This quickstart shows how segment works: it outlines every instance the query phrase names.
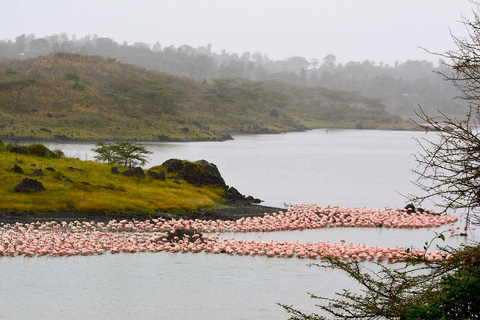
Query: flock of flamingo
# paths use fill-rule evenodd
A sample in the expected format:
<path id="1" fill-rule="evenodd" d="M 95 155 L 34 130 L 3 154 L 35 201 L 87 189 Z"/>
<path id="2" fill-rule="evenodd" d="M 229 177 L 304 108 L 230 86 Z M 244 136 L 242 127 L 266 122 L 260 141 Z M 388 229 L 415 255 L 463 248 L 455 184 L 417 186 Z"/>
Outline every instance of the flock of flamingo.
<path id="1" fill-rule="evenodd" d="M 420 250 L 408 250 L 402 247 L 391 248 L 358 244 L 347 244 L 343 239 L 339 239 L 339 243 L 320 242 L 274 242 L 251 241 L 222 238 L 222 232 L 272 232 L 282 230 L 296 230 L 341 227 L 381 228 L 428 228 L 451 224 L 450 232 L 455 233 L 454 224 L 459 220 L 456 216 L 437 215 L 426 212 L 414 212 L 403 209 L 394 210 L 390 209 L 381 210 L 309 205 L 295 205 L 286 210 L 270 214 L 266 213 L 263 217 L 249 217 L 231 221 L 218 220 L 154 219 L 143 221 L 127 220 L 103 222 L 44 222 L 0 224 L 0 256 L 53 256 L 98 255 L 108 253 L 160 252 L 162 251 L 246 255 L 258 255 L 272 257 L 292 257 L 318 259 L 328 256 L 349 259 L 383 261 L 403 261 L 412 255 L 421 256 L 429 260 L 449 258 L 445 253 Z"/>

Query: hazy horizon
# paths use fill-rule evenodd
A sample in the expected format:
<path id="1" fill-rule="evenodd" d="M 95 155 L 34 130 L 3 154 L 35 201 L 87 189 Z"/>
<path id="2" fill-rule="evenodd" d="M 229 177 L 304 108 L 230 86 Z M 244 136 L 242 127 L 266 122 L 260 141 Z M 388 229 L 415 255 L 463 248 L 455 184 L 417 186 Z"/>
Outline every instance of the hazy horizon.
<path id="1" fill-rule="evenodd" d="M 233 0 L 229 1 L 211 0 L 166 0 L 162 1 L 144 0 L 132 2 L 124 0 L 65 2 L 58 0 L 46 0 L 39 2 L 31 0 L 21 0 L 4 4 L 0 16 L 0 40 L 13 40 L 23 34 L 34 34 L 36 38 L 65 33 L 78 39 L 88 35 L 110 38 L 119 43 L 127 42 L 131 44 L 141 42 L 153 45 L 158 41 L 163 47 L 188 45 L 195 47 L 212 44 L 212 51 L 218 53 L 225 49 L 228 53 L 260 52 L 275 60 L 281 60 L 295 56 L 320 59 L 329 54 L 335 55 L 340 63 L 369 60 L 393 65 L 395 61 L 420 60 L 437 61 L 438 57 L 425 52 L 420 46 L 439 53 L 455 48 L 449 32 L 461 37 L 468 34 L 460 22 L 462 15 L 470 18 L 472 4 L 467 0 L 425 0 L 420 2 L 411 0 L 397 2 L 374 0 L 357 1 L 339 0 L 300 0 L 295 2 L 283 0 Z"/>

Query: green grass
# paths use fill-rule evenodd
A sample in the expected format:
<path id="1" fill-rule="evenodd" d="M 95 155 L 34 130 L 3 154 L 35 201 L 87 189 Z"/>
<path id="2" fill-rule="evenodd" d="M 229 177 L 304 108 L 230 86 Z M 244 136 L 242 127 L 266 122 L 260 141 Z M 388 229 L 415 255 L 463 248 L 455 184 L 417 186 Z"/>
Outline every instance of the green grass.
<path id="1" fill-rule="evenodd" d="M 35 212 L 53 212 L 65 210 L 75 210 L 81 212 L 109 213 L 130 212 L 179 212 L 217 206 L 221 201 L 223 190 L 209 187 L 196 187 L 184 181 L 177 185 L 170 178 L 163 181 L 150 178 L 138 178 L 128 177 L 111 173 L 110 165 L 106 164 L 69 158 L 50 159 L 33 156 L 28 156 L 11 153 L 4 149 L 0 153 L 0 211 Z M 33 193 L 16 193 L 13 188 L 25 178 L 37 179 L 47 190 Z M 14 173 L 12 169 L 15 164 L 19 165 L 24 170 L 23 174 Z M 33 176 L 34 169 L 42 169 L 43 176 Z M 44 168 L 53 167 L 57 171 L 51 172 Z M 83 171 L 71 171 L 69 167 L 81 169 Z M 162 166 L 157 166 L 156 171 L 161 170 Z M 73 181 L 68 183 L 67 178 Z"/>

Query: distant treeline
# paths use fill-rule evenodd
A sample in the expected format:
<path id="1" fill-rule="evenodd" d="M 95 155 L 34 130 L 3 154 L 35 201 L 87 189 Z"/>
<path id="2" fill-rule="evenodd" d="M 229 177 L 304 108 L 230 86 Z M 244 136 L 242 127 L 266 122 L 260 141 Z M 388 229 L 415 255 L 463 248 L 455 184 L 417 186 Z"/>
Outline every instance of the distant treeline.
<path id="1" fill-rule="evenodd" d="M 77 53 L 83 55 L 98 55 L 145 68 L 199 81 L 207 81 L 218 78 L 228 79 L 241 78 L 257 81 L 273 80 L 296 86 L 319 87 L 362 93 L 362 95 L 383 100 L 389 112 L 406 117 L 413 117 L 413 112 L 420 104 L 425 110 L 434 112 L 438 110 L 452 115 L 463 114 L 465 105 L 462 100 L 451 100 L 459 94 L 455 87 L 435 72 L 449 72 L 444 65 L 437 67 L 432 63 L 425 61 L 407 61 L 393 66 L 368 60 L 361 62 L 337 63 L 335 55 L 328 55 L 322 59 L 307 59 L 297 56 L 282 60 L 272 60 L 266 55 L 259 52 L 238 54 L 224 52 L 218 53 L 212 52 L 212 44 L 195 48 L 185 45 L 179 47 L 169 46 L 164 47 L 158 42 L 153 45 L 137 42 L 133 44 L 124 43 L 120 44 L 109 38 L 90 36 L 78 39 L 63 33 L 37 39 L 33 34 L 17 36 L 14 41 L 8 40 L 0 41 L 0 56 L 7 58 L 28 59 L 55 52 Z"/>

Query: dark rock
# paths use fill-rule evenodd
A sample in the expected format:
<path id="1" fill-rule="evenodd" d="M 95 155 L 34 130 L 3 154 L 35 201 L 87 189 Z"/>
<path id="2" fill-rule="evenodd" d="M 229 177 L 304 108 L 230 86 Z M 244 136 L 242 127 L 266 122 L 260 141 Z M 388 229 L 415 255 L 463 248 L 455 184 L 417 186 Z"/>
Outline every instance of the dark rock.
<path id="1" fill-rule="evenodd" d="M 57 171 L 52 167 L 46 167 L 45 169 L 49 171 L 53 172 Z"/>
<path id="2" fill-rule="evenodd" d="M 411 203 L 409 204 L 408 204 L 403 208 L 405 209 L 409 212 L 414 212 L 416 210 L 415 206 Z"/>
<path id="3" fill-rule="evenodd" d="M 84 172 L 84 170 L 79 168 L 71 167 L 72 166 L 68 167 L 68 170 L 74 172 Z"/>
<path id="4" fill-rule="evenodd" d="M 79 183 L 81 184 L 86 185 L 90 186 L 88 185 L 92 185 L 90 183 L 82 181 L 82 182 Z"/>
<path id="5" fill-rule="evenodd" d="M 41 182 L 38 181 L 33 179 L 25 178 L 15 187 L 14 191 L 17 192 L 36 192 L 45 190 L 45 189 Z"/>
<path id="6" fill-rule="evenodd" d="M 247 204 L 260 203 L 263 202 L 259 199 L 255 198 L 251 196 L 245 196 L 240 193 L 237 189 L 233 187 L 229 187 L 226 192 L 224 196 L 228 203 L 235 204 L 240 204 L 244 205 Z"/>
<path id="7" fill-rule="evenodd" d="M 44 132 L 51 133 L 51 130 L 50 130 L 46 128 L 42 128 L 44 127 L 40 128 L 39 130 Z"/>
<path id="8" fill-rule="evenodd" d="M 224 197 L 229 200 L 232 200 L 243 199 L 244 197 L 237 189 L 233 187 L 229 187 L 227 191 L 226 192 Z"/>
<path id="9" fill-rule="evenodd" d="M 13 172 L 21 174 L 23 173 L 23 171 L 21 167 L 19 167 L 16 163 L 12 169 Z"/>
<path id="10" fill-rule="evenodd" d="M 210 163 L 204 160 L 201 160 L 196 162 L 192 162 L 184 160 L 175 159 L 171 159 L 161 164 L 166 167 L 167 172 L 171 173 L 175 173 L 180 176 L 186 181 L 194 185 L 200 186 L 205 185 L 210 185 L 226 189 L 227 187 L 224 180 L 215 164 Z"/>
<path id="11" fill-rule="evenodd" d="M 148 170 L 147 173 L 151 178 L 159 180 L 165 180 L 165 174 L 164 172 L 158 173 L 154 171 Z"/>
<path id="12" fill-rule="evenodd" d="M 19 164 L 26 165 L 24 164 L 26 163 L 21 160 L 17 160 L 17 164 Z"/>
<path id="13" fill-rule="evenodd" d="M 114 174 L 120 174 L 120 172 L 117 166 L 112 166 L 111 168 L 111 172 Z"/>
<path id="14" fill-rule="evenodd" d="M 196 232 L 192 229 L 180 228 L 178 229 L 173 229 L 171 233 L 170 231 L 168 234 L 165 238 L 170 242 L 177 242 L 182 240 L 186 240 L 190 242 L 194 242 L 198 239 L 202 240 L 202 234 Z M 158 239 L 159 242 L 163 239 Z"/>
<path id="15" fill-rule="evenodd" d="M 36 176 L 43 176 L 43 172 L 42 169 L 36 169 L 33 171 L 33 175 Z"/>
<path id="16" fill-rule="evenodd" d="M 12 153 L 16 153 L 18 154 L 27 155 L 28 153 L 26 147 L 22 146 L 15 146 L 10 149 L 11 154 Z"/>
<path id="17" fill-rule="evenodd" d="M 71 179 L 67 178 L 64 180 L 67 182 L 73 182 Z"/>
<path id="18" fill-rule="evenodd" d="M 121 174 L 123 175 L 131 177 L 136 177 L 145 178 L 145 174 L 142 168 L 140 167 L 137 167 L 126 170 Z"/>

